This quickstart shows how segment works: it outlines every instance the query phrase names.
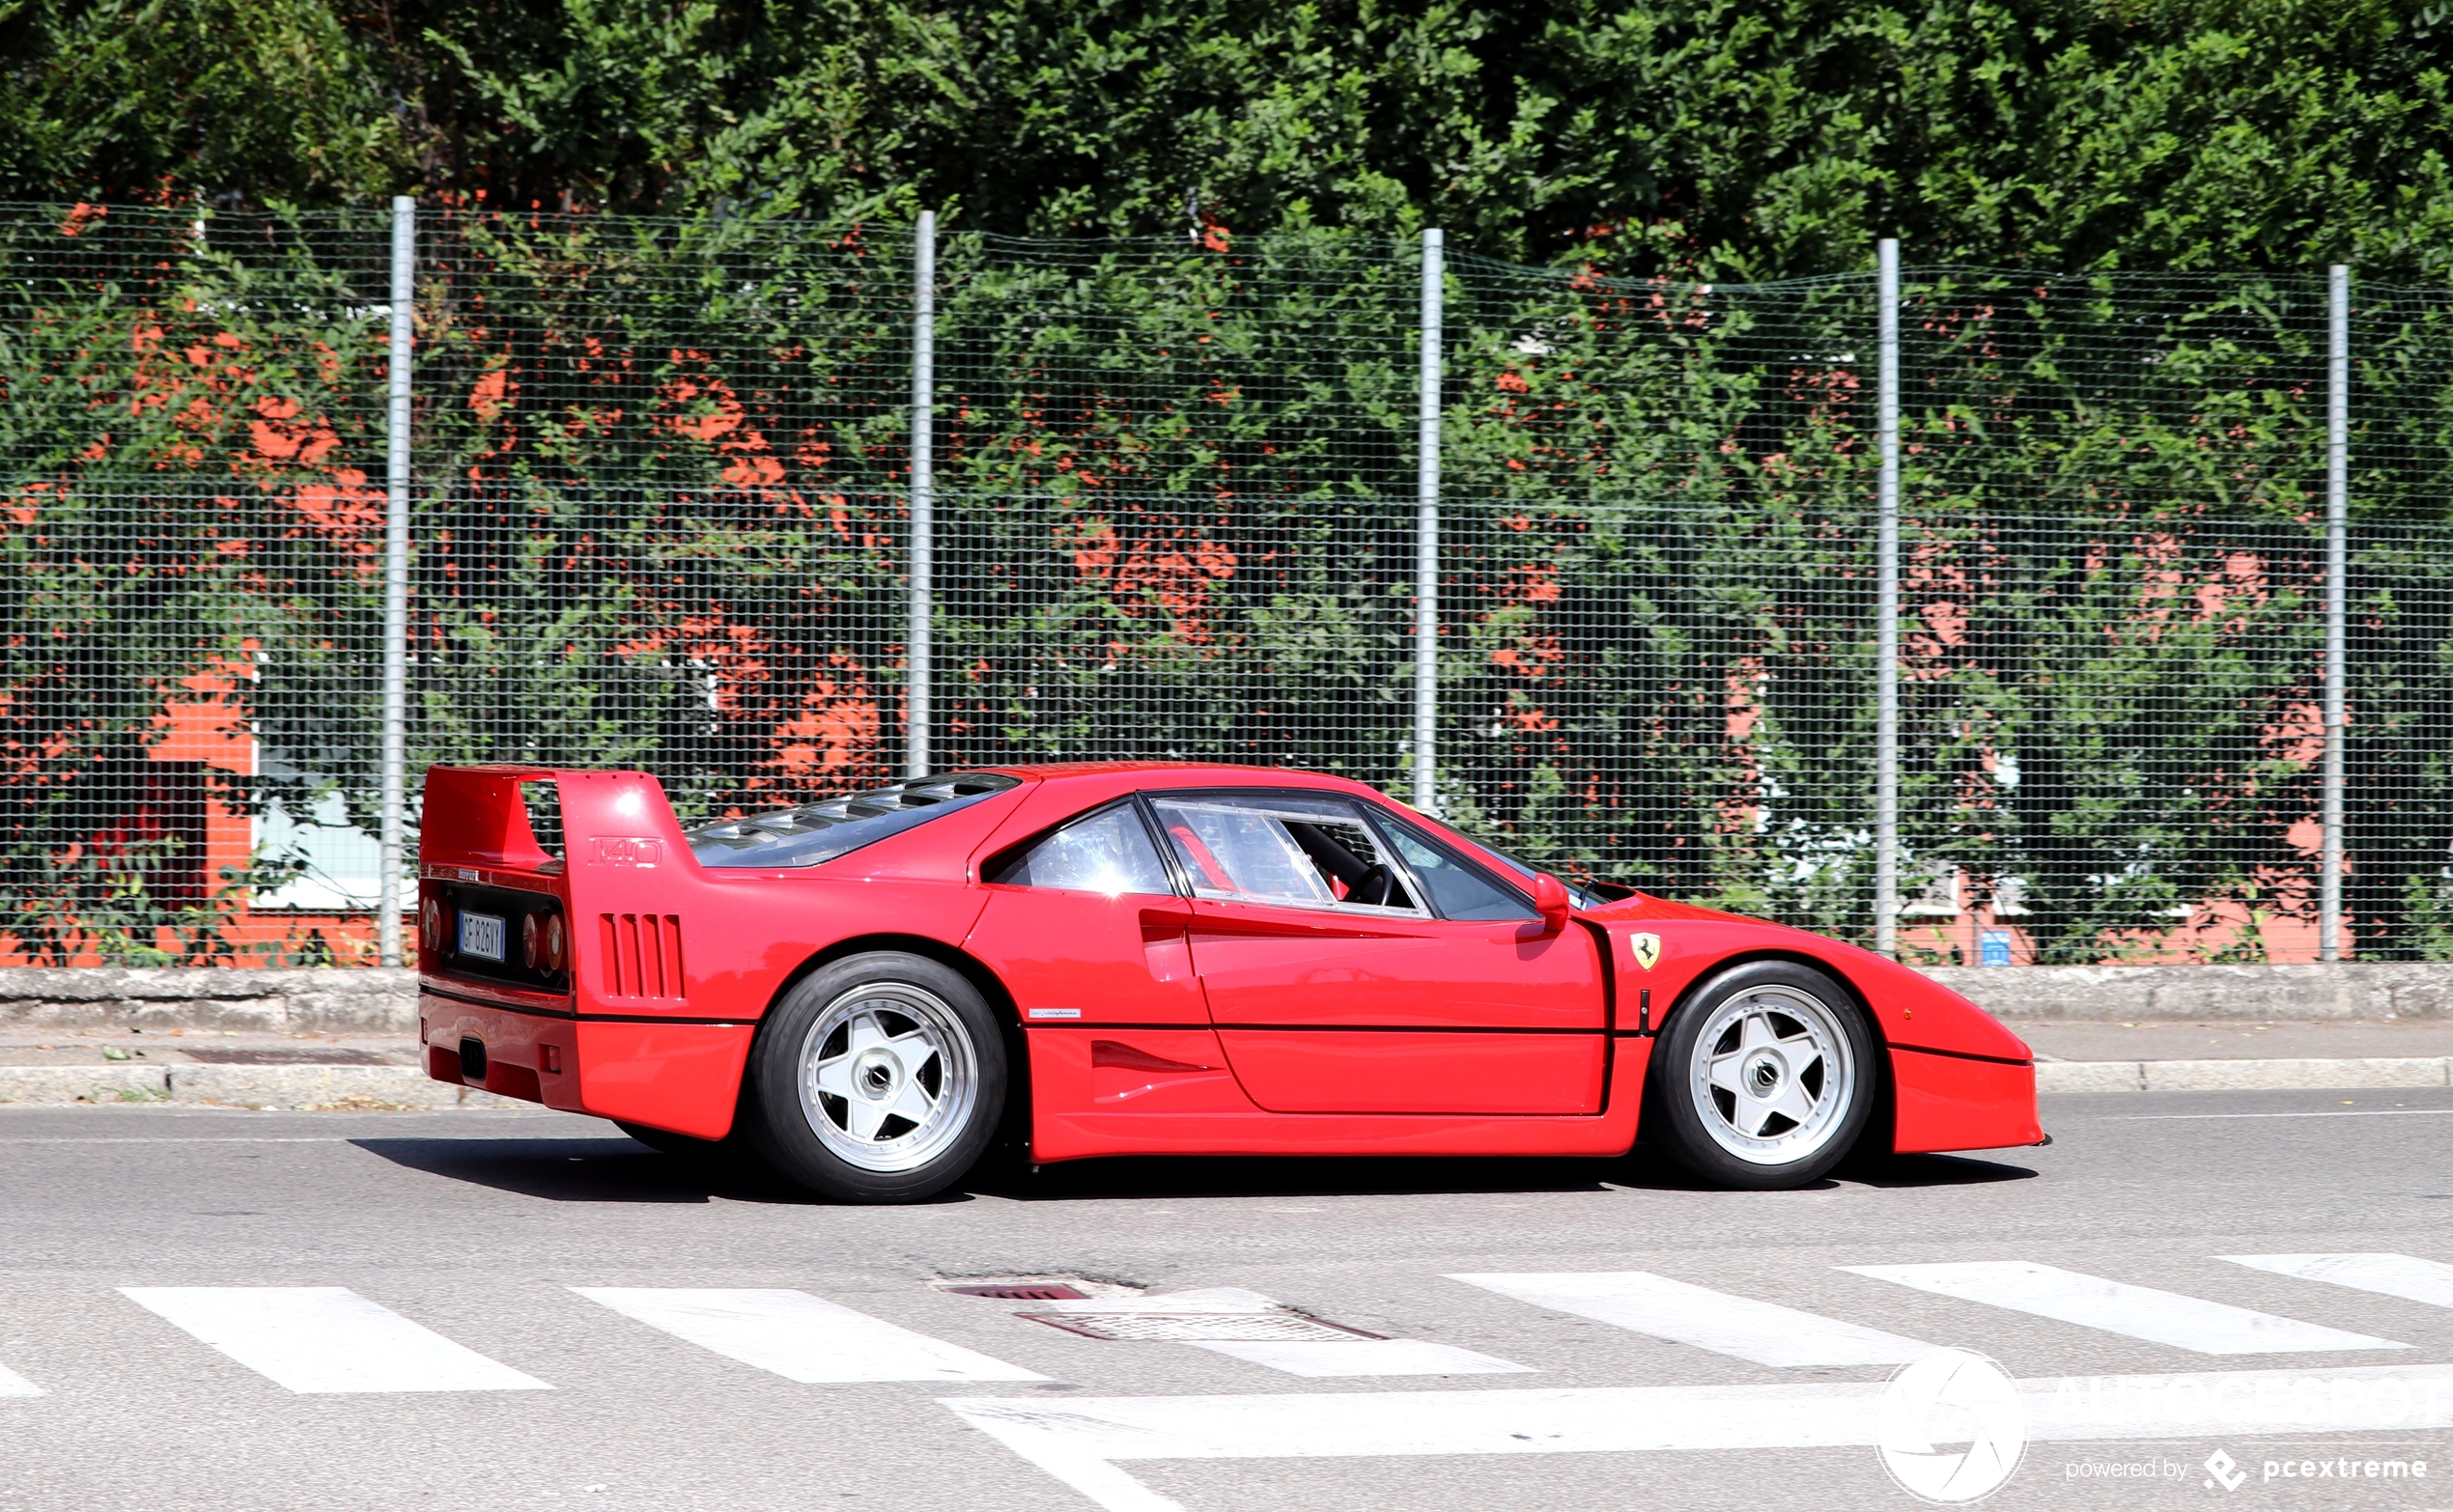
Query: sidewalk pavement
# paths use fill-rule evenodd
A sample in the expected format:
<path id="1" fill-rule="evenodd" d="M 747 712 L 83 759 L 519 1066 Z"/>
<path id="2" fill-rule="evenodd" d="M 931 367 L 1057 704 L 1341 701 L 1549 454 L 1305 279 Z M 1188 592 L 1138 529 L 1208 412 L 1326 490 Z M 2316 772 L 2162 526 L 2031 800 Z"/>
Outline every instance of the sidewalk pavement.
<path id="1" fill-rule="evenodd" d="M 522 1103 L 428 1079 L 413 1036 L 382 1033 L 294 1033 L 187 1028 L 49 1030 L 0 1026 L 0 1103 L 39 1104 L 180 1102 L 263 1107 L 371 1110 L 521 1106 Z M 2453 1085 L 2453 1021 L 2432 1019 L 2390 1022 L 2020 1022 L 2012 1026 L 2037 1053 L 2040 1092 L 2437 1087 Z"/>

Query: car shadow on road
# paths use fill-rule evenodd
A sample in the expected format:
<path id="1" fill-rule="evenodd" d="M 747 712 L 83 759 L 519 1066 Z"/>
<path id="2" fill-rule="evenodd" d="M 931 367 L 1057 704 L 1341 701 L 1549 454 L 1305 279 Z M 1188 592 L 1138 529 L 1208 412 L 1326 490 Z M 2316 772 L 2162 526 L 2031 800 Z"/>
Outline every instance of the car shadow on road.
<path id="1" fill-rule="evenodd" d="M 1977 1185 L 2034 1179 L 2040 1174 L 2034 1168 L 1963 1155 L 1916 1154 L 1867 1158 L 1845 1164 L 1839 1174 L 1846 1181 L 1885 1190 Z"/>
<path id="2" fill-rule="evenodd" d="M 1596 1191 L 1608 1187 L 1608 1162 L 1528 1159 L 1293 1157 L 1114 1157 L 1046 1165 L 1031 1170 L 1008 1163 L 988 1166 L 961 1185 L 972 1191 L 1024 1202 L 1161 1197 L 1258 1197 Z"/>
<path id="3" fill-rule="evenodd" d="M 1641 1145 L 1624 1157 L 1607 1160 L 1519 1158 L 1377 1158 L 1138 1157 L 1092 1160 L 1029 1169 L 1010 1164 L 982 1169 L 959 1190 L 1020 1201 L 1070 1201 L 1140 1197 L 1200 1198 L 1563 1192 L 1619 1190 L 1710 1192 L 1719 1190 L 1698 1180 L 1659 1150 Z M 1855 1162 L 1802 1190 L 1833 1190 L 1848 1184 L 1889 1190 L 1970 1185 L 2029 1179 L 2038 1173 L 2024 1167 L 1961 1156 L 1885 1156 Z"/>
<path id="4" fill-rule="evenodd" d="M 746 1161 L 682 1158 L 660 1154 L 624 1135 L 600 1138 L 483 1138 L 367 1137 L 350 1142 L 405 1168 L 474 1185 L 560 1203 L 704 1204 L 716 1197 L 747 1202 L 796 1203 L 810 1200 Z"/>
<path id="5" fill-rule="evenodd" d="M 931 1202 L 962 1202 L 984 1196 L 1029 1202 L 1130 1199 L 1621 1191 L 1712 1192 L 1659 1151 L 1641 1145 L 1627 1156 L 1609 1160 L 1523 1158 L 1121 1157 L 1029 1167 L 1012 1159 L 993 1159 Z M 747 1158 L 722 1151 L 691 1157 L 660 1154 L 625 1136 L 598 1138 L 514 1138 L 365 1137 L 350 1142 L 402 1167 L 476 1186 L 556 1202 L 689 1205 L 715 1200 L 799 1205 L 823 1201 L 770 1175 Z M 1800 1190 L 1828 1191 L 1848 1184 L 1886 1190 L 1976 1185 L 2034 1178 L 2029 1168 L 1961 1156 L 1884 1156 L 1848 1163 L 1837 1176 Z"/>

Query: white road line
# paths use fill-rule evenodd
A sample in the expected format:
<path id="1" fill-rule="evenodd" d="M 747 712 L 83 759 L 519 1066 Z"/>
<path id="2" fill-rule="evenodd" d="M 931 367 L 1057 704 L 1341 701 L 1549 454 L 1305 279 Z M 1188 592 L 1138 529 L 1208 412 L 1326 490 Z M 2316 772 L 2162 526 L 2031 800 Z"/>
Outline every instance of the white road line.
<path id="1" fill-rule="evenodd" d="M 0 1397 L 32 1397 L 43 1395 L 44 1391 L 30 1381 L 4 1366 L 0 1366 Z"/>
<path id="2" fill-rule="evenodd" d="M 1041 1381 L 1043 1376 L 800 1291 L 781 1289 L 715 1289 L 572 1288 L 577 1294 L 639 1322 L 727 1358 L 803 1384 L 911 1381 Z"/>
<path id="3" fill-rule="evenodd" d="M 1883 1383 L 1708 1386 L 1328 1393 L 1051 1400 L 1012 1398 L 941 1399 L 952 1412 L 1110 1512 L 1185 1512 L 1118 1468 L 1115 1462 L 1151 1459 L 1268 1459 L 1852 1447 L 1877 1444 Z M 2298 1371 L 2248 1371 L 2017 1382 L 2032 1442 L 2136 1441 L 2440 1429 L 2453 1426 L 2453 1364 Z"/>
<path id="4" fill-rule="evenodd" d="M 1846 1271 L 1921 1290 L 2210 1355 L 2404 1349 L 2409 1345 L 2030 1262 L 2003 1261 L 1840 1268 Z"/>
<path id="5" fill-rule="evenodd" d="M 1931 1345 L 1862 1326 L 1725 1293 L 1644 1272 L 1452 1274 L 1448 1277 L 1540 1306 L 1764 1365 L 1784 1368 L 1908 1362 L 1931 1352 Z"/>
<path id="6" fill-rule="evenodd" d="M 2443 1307 L 2453 1307 L 2453 1264 L 2395 1253 L 2370 1252 L 2362 1253 L 2231 1255 L 2218 1257 L 2229 1262 L 2275 1274 L 2367 1291 Z"/>
<path id="7" fill-rule="evenodd" d="M 0 1137 L 0 1145 L 110 1145 L 142 1144 L 241 1143 L 351 1143 L 351 1136 L 209 1136 L 110 1137 Z"/>
<path id="8" fill-rule="evenodd" d="M 1423 1340 L 1396 1338 L 1376 1340 L 1225 1342 L 1196 1340 L 1193 1346 L 1286 1373 L 1310 1378 L 1475 1375 L 1534 1373 L 1531 1367 L 1452 1346 Z"/>
<path id="9" fill-rule="evenodd" d="M 196 1288 L 120 1288 L 122 1294 L 233 1359 L 296 1393 L 415 1392 L 550 1388 L 548 1385 L 464 1347 L 344 1287 L 200 1287 Z"/>
<path id="10" fill-rule="evenodd" d="M 2453 1116 L 2453 1107 L 2425 1109 L 2340 1110 L 2278 1112 L 2209 1113 L 2183 1115 L 2107 1115 L 2106 1121 L 2193 1121 L 2215 1120 L 2331 1118 L 2392 1116 Z"/>

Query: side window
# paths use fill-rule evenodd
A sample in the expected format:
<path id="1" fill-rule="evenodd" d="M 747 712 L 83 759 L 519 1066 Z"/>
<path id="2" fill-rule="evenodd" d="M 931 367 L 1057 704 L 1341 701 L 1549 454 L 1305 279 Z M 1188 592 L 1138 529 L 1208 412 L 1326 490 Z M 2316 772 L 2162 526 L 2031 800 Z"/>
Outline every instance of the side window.
<path id="1" fill-rule="evenodd" d="M 1070 823 L 1005 863 L 989 881 L 1004 883 L 1104 893 L 1112 897 L 1126 894 L 1170 894 L 1174 889 L 1139 812 L 1129 802 L 1112 806 Z"/>
<path id="2" fill-rule="evenodd" d="M 1494 881 L 1486 874 L 1384 814 L 1379 821 L 1391 837 L 1392 846 L 1423 884 L 1442 916 L 1457 920 L 1527 920 L 1539 917 L 1524 898 Z"/>
<path id="3" fill-rule="evenodd" d="M 1175 797 L 1152 796 L 1161 826 L 1199 896 L 1303 908 L 1421 911 L 1400 868 L 1388 864 L 1375 834 L 1352 806 L 1338 799 L 1279 793 L 1275 795 Z"/>

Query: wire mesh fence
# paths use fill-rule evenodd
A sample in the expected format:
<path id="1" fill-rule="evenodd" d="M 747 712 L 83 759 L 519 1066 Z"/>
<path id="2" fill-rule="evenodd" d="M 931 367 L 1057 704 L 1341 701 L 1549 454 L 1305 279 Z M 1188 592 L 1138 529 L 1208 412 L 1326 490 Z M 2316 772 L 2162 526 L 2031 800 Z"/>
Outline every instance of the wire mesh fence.
<path id="1" fill-rule="evenodd" d="M 1904 279 L 1900 639 L 1902 953 L 1969 963 L 2315 958 L 2324 672 L 2326 293 L 2322 277 L 2053 276 L 1932 267 Z M 378 217 L 22 207 L 0 212 L 7 641 L 0 698 L 0 950 L 27 961 L 364 960 L 378 879 L 388 225 Z M 649 769 L 691 818 L 817 798 L 892 776 L 906 752 L 913 238 L 909 229 L 548 216 L 447 208 L 420 223 L 410 506 L 409 764 L 492 760 Z M 1872 939 L 1875 845 L 1875 281 L 1863 274 L 1734 288 L 1451 258 L 1446 288 L 1437 790 L 1444 817 L 1542 865 Z M 1418 247 L 1332 233 L 1252 238 L 1048 243 L 955 235 L 938 246 L 930 757 L 941 768 L 1057 759 L 1206 758 L 1331 769 L 1402 792 L 1412 759 Z M 2345 910 L 2353 955 L 2453 958 L 2453 292 L 2359 287 L 2354 312 Z"/>

